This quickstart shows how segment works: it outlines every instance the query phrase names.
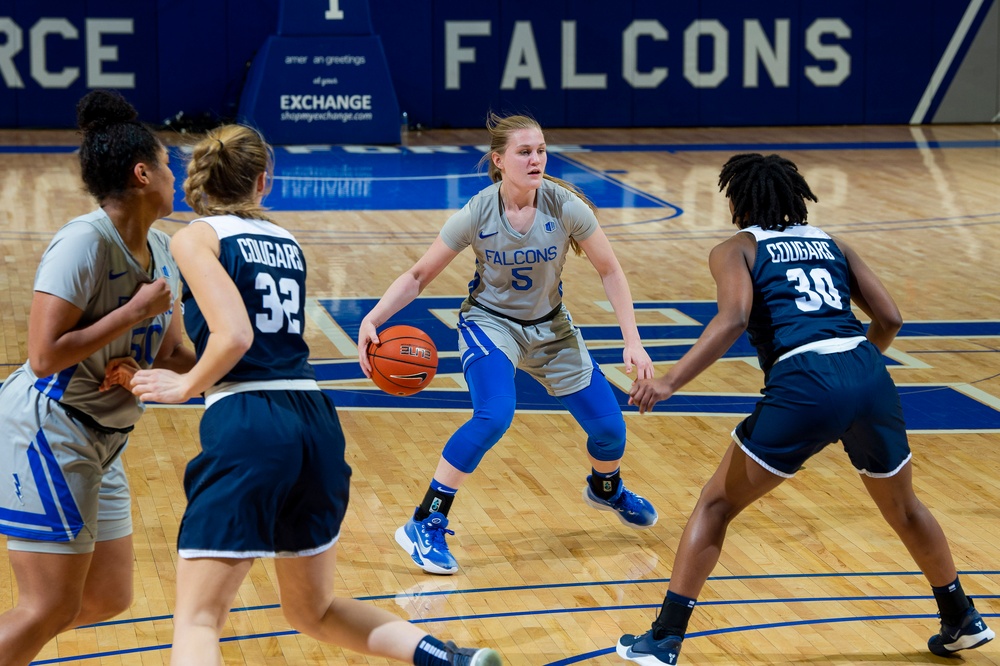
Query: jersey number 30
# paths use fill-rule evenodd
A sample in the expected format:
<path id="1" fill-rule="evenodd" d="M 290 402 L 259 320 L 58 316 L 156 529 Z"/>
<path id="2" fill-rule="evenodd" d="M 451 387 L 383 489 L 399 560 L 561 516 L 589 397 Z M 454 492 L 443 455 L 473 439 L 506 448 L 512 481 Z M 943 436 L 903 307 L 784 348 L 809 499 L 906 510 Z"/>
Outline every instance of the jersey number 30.
<path id="1" fill-rule="evenodd" d="M 276 284 L 274 277 L 267 273 L 261 272 L 255 277 L 255 289 L 263 292 L 262 303 L 263 307 L 267 312 L 257 313 L 255 320 L 255 325 L 258 330 L 264 333 L 271 333 L 280 332 L 287 318 L 287 333 L 297 334 L 301 333 L 301 320 L 298 316 L 300 307 L 299 284 L 292 278 L 280 278 Z"/>
<path id="2" fill-rule="evenodd" d="M 841 297 L 828 270 L 823 268 L 812 268 L 807 275 L 804 269 L 800 268 L 787 269 L 786 276 L 789 282 L 795 282 L 795 289 L 804 295 L 795 300 L 795 305 L 803 312 L 813 312 L 817 310 L 825 303 L 830 306 L 839 309 L 843 309 Z"/>

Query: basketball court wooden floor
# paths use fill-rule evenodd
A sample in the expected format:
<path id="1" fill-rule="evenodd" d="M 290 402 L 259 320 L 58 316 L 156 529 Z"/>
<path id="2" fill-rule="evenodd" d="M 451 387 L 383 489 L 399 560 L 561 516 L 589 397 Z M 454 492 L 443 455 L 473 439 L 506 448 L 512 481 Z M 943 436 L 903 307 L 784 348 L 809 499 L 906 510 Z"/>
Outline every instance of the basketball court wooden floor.
<path id="1" fill-rule="evenodd" d="M 661 519 L 650 531 L 630 531 L 608 514 L 590 510 L 579 500 L 587 469 L 582 430 L 542 393 L 525 381 L 514 425 L 461 490 L 452 513 L 451 546 L 462 568 L 454 577 L 429 576 L 414 568 L 392 538 L 423 493 L 444 441 L 467 416 L 468 400 L 455 358 L 454 313 L 474 266 L 465 252 L 399 320 L 431 331 L 442 351 L 441 371 L 428 391 L 393 402 L 359 376 L 351 338 L 373 299 L 423 252 L 449 213 L 485 183 L 472 175 L 484 131 L 412 135 L 408 150 L 338 148 L 278 149 L 274 209 L 305 246 L 310 270 L 308 337 L 320 376 L 340 406 L 354 472 L 352 500 L 339 547 L 338 593 L 368 599 L 461 644 L 494 644 L 511 664 L 612 664 L 618 635 L 647 628 L 663 596 L 683 522 L 760 387 L 762 377 L 744 343 L 652 415 L 625 411 L 630 440 L 622 472 L 629 486 L 655 502 Z M 795 160 L 819 197 L 808 220 L 846 239 L 876 268 L 896 298 L 907 323 L 886 360 L 902 393 L 911 434 L 917 491 L 945 526 L 967 589 L 994 627 L 1000 626 L 1000 351 L 1000 133 L 994 125 L 913 129 L 892 127 L 548 132 L 551 169 L 579 182 L 602 205 L 601 219 L 630 280 L 645 343 L 661 372 L 687 348 L 711 315 L 714 287 L 706 263 L 708 250 L 731 233 L 726 203 L 715 187 L 720 165 L 735 151 L 779 152 Z M 878 515 L 838 444 L 815 457 L 798 476 L 746 511 L 732 527 L 722 557 L 693 618 L 681 661 L 688 664 L 945 664 L 924 647 L 937 624 L 928 588 L 904 549 Z M 68 632 L 46 647 L 37 664 L 162 664 L 168 661 L 183 465 L 196 453 L 199 406 L 151 407 L 138 425 L 125 456 L 134 494 L 136 597 L 132 610 L 112 622 Z M 36 263 L 52 234 L 64 221 L 93 208 L 77 182 L 72 132 L 0 133 L 0 288 L 3 378 L 26 358 L 26 321 Z M 273 567 L 256 563 L 236 601 L 221 649 L 231 664 L 384 664 L 294 634 L 279 613 Z M 623 402 L 630 380 L 622 370 L 618 332 L 595 272 L 584 259 L 570 259 L 565 274 L 566 301 Z M 0 551 L 0 608 L 10 608 L 15 594 L 5 551 Z M 999 642 L 963 655 L 969 664 L 1000 664 Z M 159 228 L 172 232 L 192 216 L 180 206 Z"/>

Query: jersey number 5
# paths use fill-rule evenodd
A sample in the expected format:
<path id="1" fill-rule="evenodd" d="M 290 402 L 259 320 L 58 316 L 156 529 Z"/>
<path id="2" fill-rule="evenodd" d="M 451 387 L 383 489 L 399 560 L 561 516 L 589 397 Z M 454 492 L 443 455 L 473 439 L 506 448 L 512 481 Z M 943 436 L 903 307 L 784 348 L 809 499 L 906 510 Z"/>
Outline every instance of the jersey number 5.
<path id="1" fill-rule="evenodd" d="M 787 280 L 795 283 L 795 289 L 804 295 L 794 301 L 800 311 L 809 312 L 817 311 L 824 303 L 838 309 L 843 309 L 840 293 L 834 285 L 832 278 L 828 270 L 823 268 L 815 268 L 809 271 L 808 277 L 803 268 L 793 268 L 786 271 Z"/>
<path id="2" fill-rule="evenodd" d="M 515 290 L 524 291 L 529 290 L 533 283 L 529 274 L 532 267 L 521 267 L 511 269 L 512 277 L 511 285 Z"/>
<path id="3" fill-rule="evenodd" d="M 263 307 L 267 312 L 256 314 L 255 325 L 258 330 L 264 333 L 274 333 L 280 331 L 287 318 L 287 333 L 297 334 L 301 333 L 301 321 L 298 317 L 300 305 L 298 282 L 291 278 L 280 278 L 276 284 L 273 276 L 262 271 L 255 277 L 255 288 L 259 291 L 263 291 L 262 303 Z"/>

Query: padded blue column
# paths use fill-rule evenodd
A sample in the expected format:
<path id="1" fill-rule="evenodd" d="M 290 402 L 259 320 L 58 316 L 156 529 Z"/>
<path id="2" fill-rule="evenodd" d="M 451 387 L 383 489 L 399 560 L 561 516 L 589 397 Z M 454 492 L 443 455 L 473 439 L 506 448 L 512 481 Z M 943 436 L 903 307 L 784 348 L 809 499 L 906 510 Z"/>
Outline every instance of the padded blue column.
<path id="1" fill-rule="evenodd" d="M 400 143 L 400 111 L 380 39 L 373 34 L 368 0 L 282 0 L 277 35 L 269 36 L 254 58 L 240 102 L 239 121 L 256 126 L 270 143 L 280 144 Z"/>

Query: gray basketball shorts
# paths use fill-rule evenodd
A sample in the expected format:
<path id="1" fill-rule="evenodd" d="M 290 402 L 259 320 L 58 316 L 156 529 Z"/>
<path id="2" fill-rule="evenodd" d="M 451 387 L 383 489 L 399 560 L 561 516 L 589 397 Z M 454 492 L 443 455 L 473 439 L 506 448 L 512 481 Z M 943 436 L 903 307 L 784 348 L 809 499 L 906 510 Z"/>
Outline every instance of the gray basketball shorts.
<path id="1" fill-rule="evenodd" d="M 550 395 L 559 397 L 578 392 L 590 385 L 595 364 L 578 328 L 573 324 L 567 309 L 563 306 L 551 321 L 526 326 L 486 311 L 465 301 L 459 316 L 459 349 L 464 370 L 471 363 L 487 354 L 499 352 L 505 354 L 514 366 L 526 372 L 541 384 Z"/>
<path id="2" fill-rule="evenodd" d="M 95 542 L 121 538 L 132 533 L 130 492 L 121 457 L 129 436 L 123 433 L 100 433 L 80 423 L 68 414 L 59 403 L 43 395 L 32 386 L 30 377 L 19 368 L 0 386 L 0 420 L 5 434 L 0 440 L 0 533 L 7 535 L 9 550 L 68 554 L 93 552 Z"/>

